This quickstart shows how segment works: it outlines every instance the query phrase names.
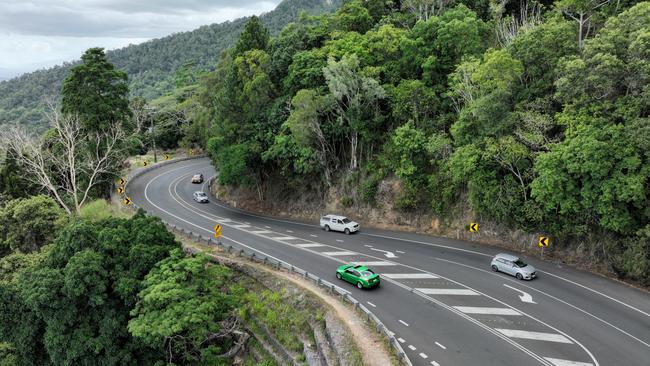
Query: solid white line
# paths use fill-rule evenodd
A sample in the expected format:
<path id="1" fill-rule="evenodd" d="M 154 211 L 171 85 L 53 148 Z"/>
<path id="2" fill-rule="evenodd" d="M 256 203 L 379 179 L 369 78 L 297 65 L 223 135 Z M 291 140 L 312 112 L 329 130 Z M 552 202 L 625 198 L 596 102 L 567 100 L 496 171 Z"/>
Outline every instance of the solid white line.
<path id="1" fill-rule="evenodd" d="M 432 295 L 480 295 L 474 291 L 467 289 L 444 289 L 422 288 L 416 288 L 416 290 L 425 294 Z"/>
<path id="2" fill-rule="evenodd" d="M 367 304 L 368 304 L 373 307 L 376 307 L 376 305 L 368 301 Z"/>
<path id="3" fill-rule="evenodd" d="M 299 238 L 289 236 L 287 237 L 273 237 L 272 239 L 284 241 L 286 240 L 299 239 Z"/>
<path id="4" fill-rule="evenodd" d="M 464 313 L 471 314 L 477 314 L 498 315 L 512 315 L 521 316 L 522 314 L 517 311 L 510 308 L 481 307 L 453 306 Z"/>
<path id="5" fill-rule="evenodd" d="M 401 343 L 405 343 L 405 340 L 402 338 L 397 338 L 397 340 Z"/>
<path id="6" fill-rule="evenodd" d="M 346 256 L 355 255 L 358 253 L 346 251 L 335 251 L 331 252 L 323 252 L 321 253 L 330 256 Z"/>
<path id="7" fill-rule="evenodd" d="M 436 341 L 435 344 L 444 350 L 446 350 L 446 347 L 440 343 Z"/>
<path id="8" fill-rule="evenodd" d="M 572 344 L 573 342 L 561 334 L 540 332 L 536 332 L 520 330 L 510 329 L 506 329 L 494 328 L 498 331 L 509 337 L 516 338 L 535 340 L 544 341 L 555 342 L 559 343 Z"/>
<path id="9" fill-rule="evenodd" d="M 415 349 L 417 348 L 412 345 L 410 345 L 407 347 L 413 351 L 417 350 Z"/>
<path id="10" fill-rule="evenodd" d="M 429 357 L 426 355 L 427 354 L 421 353 L 418 355 L 424 359 L 426 359 Z"/>
<path id="11" fill-rule="evenodd" d="M 408 327 L 410 325 L 402 320 L 398 320 L 399 322 Z"/>
<path id="12" fill-rule="evenodd" d="M 435 361 L 431 361 L 430 365 L 431 364 L 433 366 L 440 366 L 439 363 L 438 363 Z"/>
<path id="13" fill-rule="evenodd" d="M 257 234 L 257 235 L 266 234 L 272 233 L 272 231 L 265 230 L 261 230 L 259 231 L 250 231 L 250 233 Z"/>
<path id="14" fill-rule="evenodd" d="M 553 364 L 553 365 L 558 366 L 593 366 L 593 364 L 588 362 L 581 362 L 568 360 L 545 357 L 545 359 Z"/>
<path id="15" fill-rule="evenodd" d="M 303 244 L 295 244 L 296 247 L 304 248 L 308 248 L 319 247 L 325 246 L 324 244 L 314 243 L 305 243 Z"/>
<path id="16" fill-rule="evenodd" d="M 355 265 L 374 266 L 393 266 L 398 264 L 390 262 L 382 261 L 353 261 L 352 263 L 357 264 Z"/>
<path id="17" fill-rule="evenodd" d="M 381 276 L 386 277 L 393 279 L 435 279 L 440 277 L 436 276 L 426 273 L 382 273 Z"/>

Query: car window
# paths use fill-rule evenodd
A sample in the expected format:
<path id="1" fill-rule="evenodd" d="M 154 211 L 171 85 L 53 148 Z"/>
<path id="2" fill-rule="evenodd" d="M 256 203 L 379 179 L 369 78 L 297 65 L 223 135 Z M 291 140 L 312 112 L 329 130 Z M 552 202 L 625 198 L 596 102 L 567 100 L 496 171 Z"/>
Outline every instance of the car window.
<path id="1" fill-rule="evenodd" d="M 336 223 L 338 221 L 336 219 L 332 218 L 331 221 L 332 223 Z"/>
<path id="2" fill-rule="evenodd" d="M 352 273 L 357 277 L 361 277 L 359 272 L 355 270 L 354 269 Z"/>
<path id="3" fill-rule="evenodd" d="M 343 220 L 343 224 L 344 222 L 346 224 L 351 222 L 352 221 L 347 218 L 344 218 Z"/>
<path id="4" fill-rule="evenodd" d="M 355 271 L 352 269 L 347 269 L 346 272 L 352 274 L 354 274 Z"/>
<path id="5" fill-rule="evenodd" d="M 337 220 L 338 223 L 341 224 L 342 224 L 341 220 Z"/>
<path id="6" fill-rule="evenodd" d="M 527 263 L 524 262 L 520 259 L 516 259 L 518 260 L 514 262 L 515 265 L 520 268 L 523 268 L 527 266 Z"/>
<path id="7" fill-rule="evenodd" d="M 374 273 L 374 272 L 370 270 L 366 270 L 361 273 L 363 277 L 369 277 L 375 274 Z"/>

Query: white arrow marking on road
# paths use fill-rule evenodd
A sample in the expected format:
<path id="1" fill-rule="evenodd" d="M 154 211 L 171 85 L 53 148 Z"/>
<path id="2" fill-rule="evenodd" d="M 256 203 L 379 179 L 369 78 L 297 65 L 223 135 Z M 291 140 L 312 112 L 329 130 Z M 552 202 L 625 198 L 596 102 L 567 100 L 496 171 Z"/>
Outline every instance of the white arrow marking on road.
<path id="1" fill-rule="evenodd" d="M 523 295 L 519 295 L 520 300 L 523 302 L 528 303 L 535 304 L 537 303 L 532 300 L 532 296 L 529 294 L 525 292 L 510 286 L 506 284 L 503 284 L 504 286 L 514 290 L 522 294 Z"/>
<path id="2" fill-rule="evenodd" d="M 398 258 L 395 254 L 389 251 L 382 250 L 373 248 L 370 248 L 370 250 L 376 251 L 384 253 L 384 255 L 388 258 Z"/>

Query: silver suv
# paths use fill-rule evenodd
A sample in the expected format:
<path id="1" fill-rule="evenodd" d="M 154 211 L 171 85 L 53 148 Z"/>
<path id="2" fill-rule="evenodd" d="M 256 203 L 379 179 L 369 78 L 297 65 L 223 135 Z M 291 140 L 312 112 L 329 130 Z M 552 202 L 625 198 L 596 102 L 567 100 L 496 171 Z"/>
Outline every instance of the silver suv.
<path id="1" fill-rule="evenodd" d="M 492 259 L 491 266 L 492 270 L 496 272 L 500 271 L 514 276 L 520 280 L 524 279 L 529 280 L 536 278 L 536 270 L 533 266 L 526 263 L 518 257 L 509 254 L 499 253 Z"/>

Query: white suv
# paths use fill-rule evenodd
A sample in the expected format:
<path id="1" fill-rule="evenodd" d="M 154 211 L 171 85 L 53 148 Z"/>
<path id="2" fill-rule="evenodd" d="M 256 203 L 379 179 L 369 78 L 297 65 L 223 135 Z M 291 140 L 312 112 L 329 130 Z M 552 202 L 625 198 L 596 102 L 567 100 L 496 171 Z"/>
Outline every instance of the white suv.
<path id="1" fill-rule="evenodd" d="M 331 215 L 327 215 L 325 216 L 321 216 L 320 221 L 320 227 L 327 231 L 331 230 L 345 232 L 343 233 L 348 234 L 359 231 L 359 224 L 343 216 Z"/>

